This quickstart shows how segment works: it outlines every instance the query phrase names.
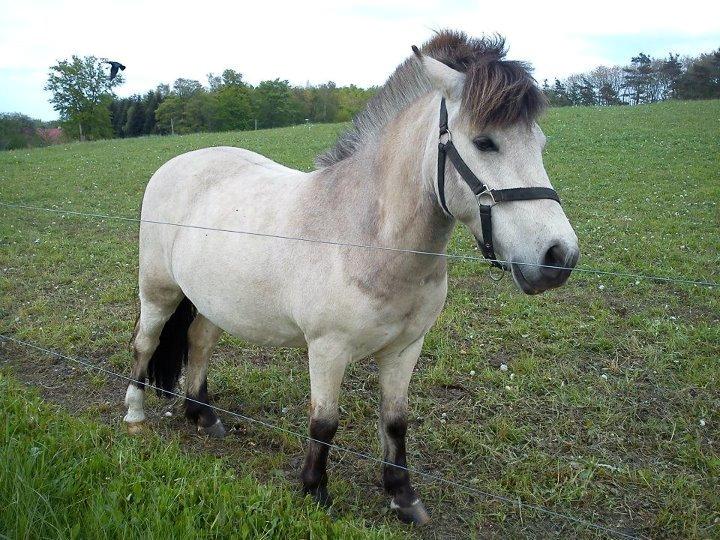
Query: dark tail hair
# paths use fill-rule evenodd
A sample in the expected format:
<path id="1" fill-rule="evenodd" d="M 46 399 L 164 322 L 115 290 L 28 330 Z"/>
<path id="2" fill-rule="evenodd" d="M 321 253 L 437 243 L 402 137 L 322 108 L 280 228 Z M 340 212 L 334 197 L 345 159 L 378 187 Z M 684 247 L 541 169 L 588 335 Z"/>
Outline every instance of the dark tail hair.
<path id="1" fill-rule="evenodd" d="M 187 364 L 189 347 L 188 338 L 188 330 L 197 313 L 196 308 L 187 297 L 183 297 L 175 311 L 165 324 L 160 335 L 159 343 L 149 362 L 147 370 L 149 382 L 157 388 L 157 394 L 162 397 L 173 397 L 168 392 L 174 391 L 180 376 L 183 366 Z"/>

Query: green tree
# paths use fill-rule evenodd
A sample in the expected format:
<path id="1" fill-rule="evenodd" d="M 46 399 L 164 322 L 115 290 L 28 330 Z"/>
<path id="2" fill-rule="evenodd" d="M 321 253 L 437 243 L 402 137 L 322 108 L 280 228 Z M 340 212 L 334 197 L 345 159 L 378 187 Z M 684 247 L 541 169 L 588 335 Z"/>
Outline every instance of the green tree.
<path id="1" fill-rule="evenodd" d="M 283 126 L 290 124 L 297 114 L 297 107 L 293 102 L 293 97 L 290 90 L 290 86 L 287 80 L 276 79 L 271 81 L 262 81 L 255 89 L 253 93 L 253 100 L 259 127 L 268 128 Z"/>
<path id="2" fill-rule="evenodd" d="M 568 77 L 565 84 L 566 91 L 566 95 L 571 105 L 576 106 L 582 104 L 581 96 L 582 80 L 582 76 L 577 74 Z"/>
<path id="3" fill-rule="evenodd" d="M 37 135 L 37 130 L 40 126 L 40 122 L 22 114 L 16 113 L 0 113 L 0 150 L 11 150 L 43 145 L 43 140 Z"/>
<path id="4" fill-rule="evenodd" d="M 65 131 L 73 137 L 93 139 L 111 137 L 113 133 L 109 108 L 113 95 L 113 89 L 123 82 L 122 73 L 111 80 L 103 63 L 105 61 L 92 56 L 80 57 L 73 55 L 70 60 L 62 60 L 51 67 L 45 89 L 53 93 L 50 102 L 59 114 Z"/>
<path id="5" fill-rule="evenodd" d="M 185 107 L 185 120 L 191 132 L 214 131 L 218 131 L 217 104 L 217 96 L 203 90 L 202 92 L 197 92 L 187 100 Z"/>
<path id="6" fill-rule="evenodd" d="M 572 101 L 570 100 L 566 86 L 558 79 L 556 78 L 553 85 L 550 90 L 546 90 L 546 94 L 550 105 L 558 107 L 568 106 L 572 105 Z"/>
<path id="7" fill-rule="evenodd" d="M 580 83 L 578 88 L 579 104 L 585 106 L 591 106 L 597 104 L 597 98 L 594 86 L 590 82 L 586 77 L 583 77 L 582 82 Z"/>
<path id="8" fill-rule="evenodd" d="M 221 76 L 215 76 L 211 73 L 208 77 L 211 88 L 215 88 L 210 92 L 214 95 L 216 110 L 215 115 L 216 129 L 220 131 L 241 130 L 250 129 L 253 124 L 253 113 L 251 91 L 247 84 L 242 80 L 242 74 L 231 69 L 225 69 Z"/>
<path id="9" fill-rule="evenodd" d="M 246 83 L 243 80 L 242 74 L 232 69 L 227 69 L 223 71 L 221 79 L 223 86 L 243 86 L 247 87 Z"/>
<path id="10" fill-rule="evenodd" d="M 127 112 L 131 104 L 131 100 L 128 98 L 124 98 L 120 99 L 113 99 L 110 105 L 111 120 L 113 131 L 115 137 L 124 137 L 125 135 L 124 131 L 127 120 Z"/>
<path id="11" fill-rule="evenodd" d="M 211 92 L 217 91 L 222 85 L 222 77 L 213 74 L 212 72 L 207 75 L 208 82 L 208 86 Z"/>
<path id="12" fill-rule="evenodd" d="M 679 56 L 669 53 L 668 59 L 661 61 L 657 74 L 662 90 L 662 99 L 676 97 L 678 81 L 682 75 L 682 66 L 679 60 Z"/>
<path id="13" fill-rule="evenodd" d="M 621 104 L 620 93 L 623 87 L 624 79 L 624 74 L 622 70 L 619 66 L 598 66 L 586 74 L 586 78 L 593 86 L 597 92 L 597 102 L 601 105 L 616 105 Z"/>
<path id="14" fill-rule="evenodd" d="M 339 102 L 337 88 L 334 82 L 330 81 L 315 88 L 314 94 L 313 107 L 311 119 L 316 122 L 332 122 L 336 120 L 337 115 L 339 108 Z"/>
<path id="15" fill-rule="evenodd" d="M 312 119 L 315 96 L 315 89 L 308 85 L 303 87 L 292 87 L 291 90 L 293 108 L 297 123 L 303 123 Z"/>
<path id="16" fill-rule="evenodd" d="M 144 134 L 145 118 L 145 108 L 139 96 L 138 95 L 128 110 L 125 131 L 126 136 L 131 137 L 139 136 Z"/>
<path id="17" fill-rule="evenodd" d="M 146 93 L 142 100 L 144 112 L 144 115 L 142 133 L 146 135 L 151 134 L 155 132 L 156 119 L 155 118 L 155 111 L 160 103 L 161 99 L 157 91 L 151 91 Z"/>
<path id="18" fill-rule="evenodd" d="M 185 101 L 177 95 L 171 94 L 159 105 L 155 112 L 156 119 L 159 130 L 164 133 L 187 133 L 191 132 L 189 125 L 186 120 L 185 115 Z"/>
<path id="19" fill-rule="evenodd" d="M 221 131 L 240 130 L 252 129 L 253 121 L 253 114 L 251 96 L 250 92 L 247 86 L 243 85 L 224 85 L 216 92 L 217 114 L 217 129 Z"/>
<path id="20" fill-rule="evenodd" d="M 598 93 L 598 100 L 601 105 L 621 105 L 622 103 L 617 90 L 613 86 L 610 82 L 604 82 L 600 87 Z"/>
<path id="21" fill-rule="evenodd" d="M 195 94 L 206 91 L 199 81 L 181 78 L 177 78 L 173 84 L 173 88 L 172 93 L 181 98 L 188 99 Z"/>
<path id="22" fill-rule="evenodd" d="M 367 103 L 373 96 L 378 89 L 373 87 L 366 89 L 360 88 L 354 85 L 344 87 L 337 88 L 338 96 L 338 110 L 334 121 L 341 122 L 349 121 L 359 112 L 364 109 Z"/>

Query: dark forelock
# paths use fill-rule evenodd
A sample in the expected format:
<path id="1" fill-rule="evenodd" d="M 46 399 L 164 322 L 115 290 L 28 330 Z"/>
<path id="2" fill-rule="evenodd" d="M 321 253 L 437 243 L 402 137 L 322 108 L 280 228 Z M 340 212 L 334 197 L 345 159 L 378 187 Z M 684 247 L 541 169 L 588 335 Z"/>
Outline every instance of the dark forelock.
<path id="1" fill-rule="evenodd" d="M 545 98 L 532 76 L 529 65 L 522 62 L 505 60 L 506 51 L 504 38 L 500 36 L 477 38 L 470 38 L 462 31 L 442 30 L 422 46 L 422 53 L 431 57 L 466 75 L 462 96 L 462 106 L 464 111 L 479 128 L 508 126 L 519 122 L 532 123 L 547 105 Z M 375 136 L 393 117 L 417 98 L 433 89 L 416 59 L 410 58 L 400 65 L 386 83 L 354 119 L 352 128 L 340 137 L 335 146 L 317 158 L 318 167 L 329 166 L 354 154 L 364 141 Z"/>
<path id="2" fill-rule="evenodd" d="M 546 106 L 546 100 L 531 74 L 530 66 L 523 62 L 506 60 L 505 40 L 500 36 L 477 38 L 470 38 L 463 32 L 447 30 L 438 33 L 422 47 L 422 52 L 467 75 L 462 94 L 462 106 L 466 113 L 471 115 L 472 121 L 480 127 L 498 127 L 507 126 L 520 122 L 530 123 L 536 119 Z"/>

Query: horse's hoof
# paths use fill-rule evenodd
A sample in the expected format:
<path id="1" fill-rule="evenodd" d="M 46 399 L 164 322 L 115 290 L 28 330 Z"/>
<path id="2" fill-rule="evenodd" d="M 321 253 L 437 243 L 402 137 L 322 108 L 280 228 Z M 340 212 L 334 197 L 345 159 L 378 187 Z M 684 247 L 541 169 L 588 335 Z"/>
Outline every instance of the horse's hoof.
<path id="1" fill-rule="evenodd" d="M 409 507 L 400 507 L 393 498 L 390 505 L 391 509 L 395 510 L 398 517 L 403 523 L 417 525 L 424 525 L 430 521 L 430 517 L 423 504 L 420 499 L 416 499 Z"/>
<path id="2" fill-rule="evenodd" d="M 226 431 L 220 419 L 218 419 L 212 426 L 206 427 L 198 426 L 197 430 L 198 434 L 207 436 L 215 438 L 222 438 L 226 435 Z"/>
<path id="3" fill-rule="evenodd" d="M 325 508 L 329 508 L 332 504 L 332 498 L 329 493 L 326 487 L 321 487 L 314 489 L 304 489 L 304 495 L 311 495 L 315 503 Z"/>
<path id="4" fill-rule="evenodd" d="M 313 494 L 313 498 L 316 503 L 321 506 L 325 508 L 329 508 L 332 504 L 332 498 L 328 493 L 327 489 L 323 489 Z"/>
<path id="5" fill-rule="evenodd" d="M 145 424 L 144 420 L 139 422 L 126 422 L 127 432 L 131 435 L 137 435 L 143 432 L 145 428 Z"/>

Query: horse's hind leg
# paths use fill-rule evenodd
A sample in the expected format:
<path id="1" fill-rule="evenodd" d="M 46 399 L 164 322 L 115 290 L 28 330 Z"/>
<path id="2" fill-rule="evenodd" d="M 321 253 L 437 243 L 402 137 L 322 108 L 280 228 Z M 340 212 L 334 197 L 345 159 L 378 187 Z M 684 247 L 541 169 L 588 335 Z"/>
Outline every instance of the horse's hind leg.
<path id="1" fill-rule="evenodd" d="M 189 328 L 188 337 L 189 345 L 188 366 L 186 376 L 186 415 L 195 422 L 199 433 L 217 437 L 225 436 L 225 430 L 222 423 L 209 404 L 207 388 L 207 372 L 210 355 L 220 336 L 222 331 L 199 313 Z"/>
<path id="2" fill-rule="evenodd" d="M 148 365 L 160 341 L 160 336 L 167 321 L 171 318 L 183 296 L 179 289 L 167 289 L 163 290 L 155 290 L 151 296 L 141 294 L 140 316 L 136 325 L 133 340 L 134 364 L 130 374 L 132 380 L 127 389 L 125 400 L 128 410 L 124 420 L 128 425 L 128 429 L 131 433 L 139 430 L 145 418 L 144 407 L 144 398 L 145 382 L 148 376 Z"/>
<path id="3" fill-rule="evenodd" d="M 380 356 L 377 359 L 381 389 L 381 400 L 379 432 L 383 450 L 383 461 L 392 465 L 383 465 L 383 482 L 386 492 L 392 496 L 391 505 L 403 522 L 420 525 L 426 523 L 430 518 L 410 482 L 406 459 L 406 445 L 408 390 L 411 375 L 422 348 L 423 338 L 421 338 L 401 351 Z"/>

